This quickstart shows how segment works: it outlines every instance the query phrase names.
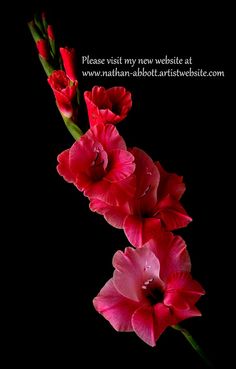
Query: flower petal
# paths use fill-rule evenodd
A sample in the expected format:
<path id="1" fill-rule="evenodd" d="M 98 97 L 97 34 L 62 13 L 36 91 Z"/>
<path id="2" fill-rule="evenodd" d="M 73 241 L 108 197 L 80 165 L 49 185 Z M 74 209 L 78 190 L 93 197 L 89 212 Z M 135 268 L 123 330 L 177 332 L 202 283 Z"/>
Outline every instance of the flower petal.
<path id="1" fill-rule="evenodd" d="M 71 118 L 73 114 L 73 109 L 71 100 L 67 95 L 60 91 L 56 91 L 55 89 L 54 94 L 58 107 L 58 108 L 63 115 L 68 118 Z"/>
<path id="2" fill-rule="evenodd" d="M 112 87 L 107 90 L 107 94 L 111 103 L 112 107 L 112 112 L 115 113 L 116 117 L 115 116 L 114 122 L 116 123 L 124 119 L 127 115 L 132 106 L 132 102 L 131 93 L 127 91 L 124 87 Z"/>
<path id="3" fill-rule="evenodd" d="M 57 158 L 57 159 L 59 163 L 57 166 L 57 170 L 60 175 L 68 182 L 70 183 L 74 183 L 75 181 L 75 177 L 71 171 L 69 167 L 69 149 L 68 149 L 59 154 Z"/>
<path id="4" fill-rule="evenodd" d="M 134 172 L 135 168 L 134 157 L 131 153 L 126 150 L 123 150 L 117 149 L 112 151 L 111 150 L 109 157 L 109 165 L 110 169 L 107 175 L 106 176 L 106 180 L 110 181 L 111 182 L 117 182 L 122 180 L 128 177 Z"/>
<path id="5" fill-rule="evenodd" d="M 86 96 L 86 92 L 85 91 L 84 97 L 87 107 L 88 112 L 89 122 L 91 128 L 97 124 L 103 124 L 103 120 L 100 114 L 100 112 L 97 106 Z"/>
<path id="6" fill-rule="evenodd" d="M 167 327 L 178 323 L 176 318 L 169 308 L 162 303 L 159 303 L 154 306 L 155 316 L 155 341 L 156 341 Z"/>
<path id="7" fill-rule="evenodd" d="M 115 124 L 121 120 L 120 116 L 119 116 L 114 113 L 109 109 L 100 109 L 100 115 L 102 120 L 104 124 Z"/>
<path id="8" fill-rule="evenodd" d="M 176 322 L 172 324 L 177 324 L 181 321 L 189 318 L 201 316 L 202 315 L 200 311 L 194 306 L 188 309 L 182 310 L 177 309 L 174 307 L 171 308 L 172 311 L 176 319 Z"/>
<path id="9" fill-rule="evenodd" d="M 136 168 L 135 173 L 137 177 L 138 181 L 137 188 L 137 197 L 138 197 L 142 196 L 147 187 L 151 186 L 154 190 L 156 192 L 160 179 L 160 175 L 158 170 L 155 164 L 151 158 L 142 150 L 136 147 L 133 148 L 129 150 L 135 158 Z"/>
<path id="10" fill-rule="evenodd" d="M 135 159 L 135 163 L 136 167 L 135 172 L 137 184 L 136 185 L 136 197 L 135 201 L 139 203 L 136 205 L 141 213 L 151 213 L 156 203 L 157 199 L 157 189 L 159 184 L 160 176 L 159 172 L 156 166 L 151 158 L 142 150 L 136 147 L 129 150 L 133 155 Z"/>
<path id="11" fill-rule="evenodd" d="M 173 233 L 158 229 L 160 230 L 156 233 L 154 237 L 145 244 L 146 247 L 150 248 L 155 255 L 159 259 L 161 267 L 160 275 L 163 281 L 166 281 L 169 275 L 176 272 L 190 272 L 191 268 L 191 263 L 189 255 L 187 249 L 185 241 L 179 236 L 172 235 Z"/>
<path id="12" fill-rule="evenodd" d="M 158 199 L 162 199 L 163 198 L 167 195 L 169 194 L 170 195 L 177 200 L 179 200 L 182 196 L 185 191 L 186 187 L 184 183 L 183 182 L 183 177 L 177 175 L 173 173 L 169 173 L 165 171 L 159 162 L 156 162 L 156 166 L 158 169 L 160 173 L 160 183 L 158 189 Z"/>
<path id="13" fill-rule="evenodd" d="M 142 247 L 144 243 L 148 242 L 153 236 L 160 228 L 160 221 L 159 219 L 151 218 L 144 218 L 134 215 L 128 215 L 124 221 L 124 231 L 130 243 L 135 247 Z"/>
<path id="14" fill-rule="evenodd" d="M 113 277 L 115 287 L 122 295 L 134 301 L 145 301 L 145 297 L 142 289 L 143 283 L 149 279 L 155 279 L 155 284 L 162 284 L 159 278 L 159 274 L 160 266 L 159 261 L 153 253 L 147 248 L 135 249 L 130 247 L 126 248 L 124 254 L 121 250 L 116 252 L 113 258 L 113 265 L 115 269 Z"/>
<path id="15" fill-rule="evenodd" d="M 187 310 L 193 307 L 196 302 L 198 301 L 201 296 L 205 294 L 205 291 L 197 281 L 193 280 L 191 274 L 186 272 L 178 272 L 170 275 L 168 279 L 166 287 L 166 291 L 164 301 L 165 305 L 174 307 L 179 310 Z"/>
<path id="16" fill-rule="evenodd" d="M 98 213 L 104 216 L 104 217 L 109 224 L 116 228 L 122 229 L 124 221 L 127 215 L 127 204 L 122 205 L 118 206 L 113 206 L 108 204 L 103 201 L 96 199 L 91 199 L 89 207 L 90 207 L 90 210 Z"/>
<path id="17" fill-rule="evenodd" d="M 124 331 L 128 332 L 133 330 L 131 323 L 131 317 L 134 312 L 138 307 L 137 303 L 126 298 L 119 293 L 114 286 L 113 280 L 111 278 L 101 290 L 98 295 L 98 296 L 94 298 L 93 303 L 95 308 L 104 318 L 108 320 L 115 330 L 120 331 Z"/>
<path id="18" fill-rule="evenodd" d="M 169 231 L 184 227 L 186 227 L 192 220 L 192 218 L 188 216 L 185 210 L 179 202 L 179 201 L 175 199 L 168 195 L 157 204 L 158 211 L 157 216 L 161 219 L 165 226 L 166 230 L 170 230 Z"/>
<path id="19" fill-rule="evenodd" d="M 126 150 L 126 145 L 124 140 L 120 135 L 118 131 L 114 126 L 115 125 L 107 124 L 105 125 L 101 124 L 97 124 L 87 131 L 86 134 L 94 140 L 100 142 L 107 153 L 109 153 L 113 150 L 117 149 Z"/>
<path id="20" fill-rule="evenodd" d="M 154 310 L 152 306 L 141 306 L 140 308 L 136 310 L 132 316 L 131 322 L 134 331 L 144 342 L 153 347 L 156 345 L 155 334 L 155 317 Z"/>
<path id="21" fill-rule="evenodd" d="M 114 183 L 112 183 L 105 178 L 89 187 L 85 188 L 84 195 L 87 196 L 90 200 L 95 199 L 100 200 L 110 205 L 115 206 L 120 206 L 126 203 L 128 198 L 133 194 L 135 188 L 134 183 L 132 175 L 124 180 Z"/>
<path id="22" fill-rule="evenodd" d="M 84 94 L 84 96 L 87 107 L 90 124 L 91 127 L 97 124 L 115 124 L 122 120 L 127 116 L 128 112 L 131 108 L 132 104 L 131 95 L 124 87 L 114 87 L 106 90 L 102 87 L 94 86 L 91 92 L 87 90 Z"/>
<path id="23" fill-rule="evenodd" d="M 97 109 L 101 109 L 105 107 L 109 109 L 110 108 L 112 107 L 107 92 L 105 88 L 101 86 L 94 86 L 91 91 L 92 92 L 85 92 L 85 95 L 99 108 Z"/>
<path id="24" fill-rule="evenodd" d="M 142 218 L 139 217 L 134 215 L 128 215 L 124 221 L 124 231 L 127 238 L 132 245 L 136 247 L 141 247 L 143 244 L 143 223 Z"/>
<path id="25" fill-rule="evenodd" d="M 69 152 L 69 160 L 70 168 L 76 177 L 76 184 L 79 189 L 83 190 L 95 182 L 95 183 L 103 177 L 108 163 L 108 159 L 107 154 L 100 143 L 93 140 L 85 134 L 81 139 L 75 142 L 72 146 Z"/>

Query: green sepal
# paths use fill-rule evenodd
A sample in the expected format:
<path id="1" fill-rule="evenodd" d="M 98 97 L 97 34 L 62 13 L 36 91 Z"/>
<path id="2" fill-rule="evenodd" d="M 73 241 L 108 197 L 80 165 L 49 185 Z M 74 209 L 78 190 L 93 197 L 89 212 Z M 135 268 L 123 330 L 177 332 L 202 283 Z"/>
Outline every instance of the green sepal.
<path id="1" fill-rule="evenodd" d="M 44 30 L 47 35 L 47 30 L 48 24 L 45 13 L 44 12 L 41 14 L 42 22 L 44 29 Z"/>
<path id="2" fill-rule="evenodd" d="M 56 54 L 56 47 L 55 40 L 50 40 L 52 39 L 48 38 L 49 39 L 49 43 L 51 48 L 51 53 L 53 60 Z"/>
<path id="3" fill-rule="evenodd" d="M 41 17 L 37 14 L 34 15 L 34 20 L 35 24 L 41 33 L 42 37 L 40 38 L 46 38 L 47 36 L 47 34 L 46 34 L 43 26 L 42 23 Z"/>
<path id="4" fill-rule="evenodd" d="M 33 20 L 29 22 L 28 21 L 28 26 L 30 30 L 32 36 L 36 44 L 40 39 L 41 41 L 42 37 L 39 32 L 38 28 L 36 26 L 34 21 Z"/>

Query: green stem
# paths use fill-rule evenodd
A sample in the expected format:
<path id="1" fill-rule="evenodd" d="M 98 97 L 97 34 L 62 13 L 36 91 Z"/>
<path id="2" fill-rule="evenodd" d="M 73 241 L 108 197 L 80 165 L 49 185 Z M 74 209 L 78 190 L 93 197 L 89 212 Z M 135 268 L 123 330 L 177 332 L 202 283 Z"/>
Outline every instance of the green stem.
<path id="1" fill-rule="evenodd" d="M 75 140 L 79 140 L 80 138 L 83 134 L 82 130 L 69 118 L 67 118 L 61 114 L 67 128 L 70 133 Z"/>
<path id="2" fill-rule="evenodd" d="M 43 58 L 39 55 L 39 59 L 47 76 L 50 76 L 55 69 L 53 67 L 47 60 Z"/>
<path id="3" fill-rule="evenodd" d="M 213 365 L 209 360 L 202 349 L 201 348 L 192 336 L 184 327 L 183 329 L 180 325 L 176 325 L 171 327 L 176 330 L 181 332 L 193 348 L 203 360 L 207 366 L 213 368 Z"/>

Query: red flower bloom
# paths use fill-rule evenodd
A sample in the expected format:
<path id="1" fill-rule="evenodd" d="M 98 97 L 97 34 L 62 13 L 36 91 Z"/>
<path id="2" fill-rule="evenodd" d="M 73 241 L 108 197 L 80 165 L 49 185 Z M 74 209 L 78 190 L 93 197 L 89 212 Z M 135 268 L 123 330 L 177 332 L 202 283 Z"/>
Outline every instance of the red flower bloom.
<path id="1" fill-rule="evenodd" d="M 136 185 L 136 194 L 131 198 L 122 206 L 117 207 L 108 205 L 98 199 L 92 199 L 90 205 L 90 209 L 104 215 L 105 219 L 112 225 L 117 228 L 123 228 L 129 241 L 133 246 L 140 247 L 150 239 L 155 231 L 163 227 L 167 230 L 172 230 L 186 226 L 191 220 L 180 203 L 179 200 L 185 190 L 185 186 L 182 181 L 182 177 L 165 172 L 159 163 L 155 164 L 149 156 L 145 152 L 137 148 L 130 150 L 135 158 L 136 170 L 135 169 Z"/>
<path id="2" fill-rule="evenodd" d="M 94 306 L 97 311 L 104 316 L 117 331 L 129 332 L 133 331 L 146 343 L 151 346 L 155 346 L 157 340 L 166 328 L 176 324 L 185 319 L 196 316 L 201 316 L 200 312 L 194 305 L 205 292 L 201 286 L 197 281 L 193 280 L 190 273 L 191 265 L 184 241 L 179 236 L 175 236 L 168 232 L 164 232 L 157 238 L 152 240 L 146 245 L 140 249 L 126 248 L 125 252 L 117 251 L 113 258 L 113 265 L 115 269 L 113 276 L 105 285 L 93 301 Z"/>
<path id="3" fill-rule="evenodd" d="M 60 52 L 65 70 L 66 74 L 69 78 L 72 82 L 73 81 L 77 80 L 76 68 L 76 64 L 75 59 L 76 61 L 76 56 L 75 49 L 73 48 L 60 48 Z"/>
<path id="4" fill-rule="evenodd" d="M 115 87 L 107 89 L 107 90 L 103 87 L 94 86 L 92 91 L 86 91 L 84 94 L 85 101 L 87 106 L 90 125 L 91 127 L 99 123 L 107 124 L 105 123 L 115 124 L 119 122 L 124 119 L 127 115 L 132 106 L 131 93 L 127 91 L 124 87 Z"/>
<path id="5" fill-rule="evenodd" d="M 132 154 L 126 150 L 126 145 L 123 139 L 119 134 L 116 128 L 112 125 L 96 125 L 90 129 L 82 136 L 80 140 L 75 142 L 70 149 L 64 151 L 58 157 L 59 164 L 57 168 L 59 174 L 63 176 L 66 181 L 74 183 L 79 190 L 84 192 L 86 197 L 99 199 L 110 204 L 118 205 L 134 192 L 134 177 L 131 176 L 135 169 L 134 158 Z"/>
<path id="6" fill-rule="evenodd" d="M 71 118 L 74 112 L 74 108 L 73 104 L 74 104 L 77 91 L 78 82 L 76 81 L 72 82 L 66 75 L 64 71 L 58 70 L 60 71 L 55 71 L 49 76 L 48 81 L 48 82 L 52 89 L 54 93 L 58 107 L 60 111 L 65 117 L 70 118 Z"/>
<path id="7" fill-rule="evenodd" d="M 49 50 L 48 43 L 45 39 L 41 39 L 37 41 L 36 44 L 38 51 L 39 54 L 43 59 L 48 60 L 49 56 Z"/>
<path id="8" fill-rule="evenodd" d="M 185 184 L 183 182 L 183 177 L 175 174 L 166 172 L 163 168 L 159 162 L 155 162 L 156 165 L 160 174 L 160 182 L 158 188 L 158 197 L 163 198 L 169 194 L 176 199 L 179 200 L 185 192 L 186 188 Z"/>

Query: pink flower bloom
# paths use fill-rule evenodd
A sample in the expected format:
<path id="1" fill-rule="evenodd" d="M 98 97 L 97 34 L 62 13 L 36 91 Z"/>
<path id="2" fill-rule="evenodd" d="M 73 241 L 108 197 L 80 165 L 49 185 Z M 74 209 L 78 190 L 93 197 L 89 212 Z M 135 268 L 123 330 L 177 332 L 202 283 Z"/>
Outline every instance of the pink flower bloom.
<path id="1" fill-rule="evenodd" d="M 205 292 L 201 286 L 197 281 L 193 280 L 190 273 L 191 265 L 184 241 L 179 237 L 167 232 L 162 232 L 154 241 L 154 239 L 140 249 L 126 248 L 125 252 L 117 251 L 113 258 L 113 265 L 115 269 L 113 276 L 105 285 L 93 301 L 94 306 L 97 311 L 104 316 L 117 331 L 129 332 L 133 331 L 146 343 L 151 346 L 155 346 L 157 340 L 166 328 L 176 324 L 185 319 L 196 316 L 201 316 L 200 312 L 194 305 Z"/>
<path id="2" fill-rule="evenodd" d="M 76 56 L 75 49 L 73 48 L 62 48 L 61 46 L 60 51 L 60 52 L 62 59 L 66 74 L 69 78 L 72 82 L 73 81 L 77 80 L 76 71 L 76 64 L 75 59 L 76 61 Z"/>
<path id="3" fill-rule="evenodd" d="M 123 228 L 126 235 L 130 243 L 136 247 L 140 247 L 149 240 L 156 231 L 161 229 L 172 230 L 186 226 L 191 220 L 180 203 L 179 200 L 185 190 L 185 186 L 182 181 L 182 177 L 165 172 L 159 163 L 155 164 L 149 156 L 145 152 L 137 148 L 130 150 L 135 158 L 136 170 L 135 169 L 136 185 L 136 192 L 134 196 L 127 200 L 124 205 L 117 207 L 106 204 L 98 199 L 92 199 L 90 205 L 90 209 L 104 215 L 105 219 L 112 225 L 117 228 Z"/>
<path id="4" fill-rule="evenodd" d="M 80 140 L 75 142 L 70 149 L 64 151 L 58 157 L 59 164 L 57 168 L 59 174 L 63 176 L 66 181 L 74 183 L 79 190 L 84 192 L 86 197 L 99 199 L 110 204 L 118 205 L 134 192 L 135 188 L 134 183 L 134 178 L 131 174 L 135 171 L 134 157 L 126 148 L 125 142 L 113 125 L 105 125 L 101 124 L 95 126 L 90 129 L 82 136 Z"/>
<path id="5" fill-rule="evenodd" d="M 49 50 L 48 43 L 45 39 L 41 39 L 37 41 L 36 44 L 38 51 L 39 54 L 43 59 L 48 60 L 49 56 Z"/>
<path id="6" fill-rule="evenodd" d="M 127 91 L 124 87 L 115 87 L 107 89 L 107 90 L 103 87 L 94 86 L 92 91 L 85 91 L 84 96 L 87 107 L 90 125 L 91 127 L 99 123 L 108 124 L 106 123 L 115 124 L 123 120 L 127 115 L 132 106 L 131 93 Z"/>
<path id="7" fill-rule="evenodd" d="M 70 118 L 71 118 L 75 110 L 73 105 L 74 105 L 76 98 L 77 89 L 78 83 L 77 81 L 72 82 L 66 75 L 64 71 L 60 70 L 56 71 L 55 71 L 49 76 L 48 81 L 48 82 L 52 89 L 54 93 L 58 107 L 60 111 L 65 117 Z"/>

